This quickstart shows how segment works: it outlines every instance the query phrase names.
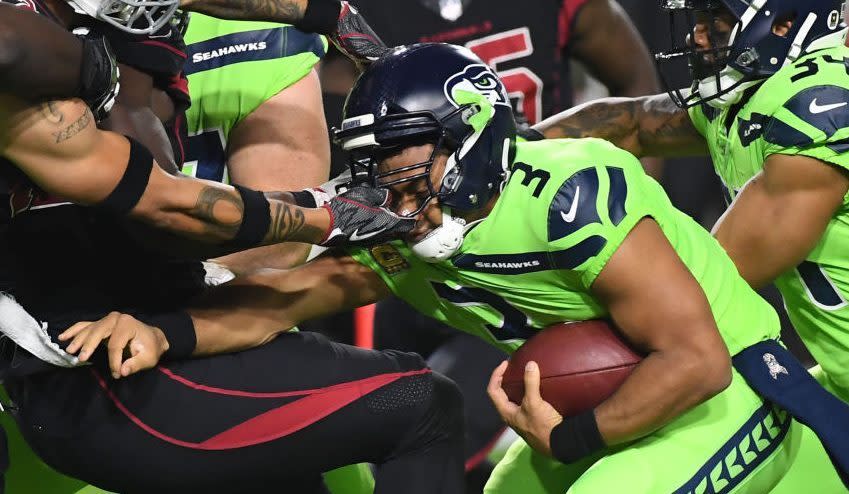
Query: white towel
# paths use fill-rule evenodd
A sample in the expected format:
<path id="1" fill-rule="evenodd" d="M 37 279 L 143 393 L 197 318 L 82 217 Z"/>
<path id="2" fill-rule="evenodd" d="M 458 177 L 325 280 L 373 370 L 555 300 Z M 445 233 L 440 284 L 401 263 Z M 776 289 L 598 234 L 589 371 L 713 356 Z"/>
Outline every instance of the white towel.
<path id="1" fill-rule="evenodd" d="M 61 349 L 57 344 L 52 341 L 47 332 L 47 323 L 40 323 L 8 294 L 0 292 L 0 331 L 19 346 L 41 360 L 56 366 L 65 367 L 74 367 L 84 365 L 74 356 Z"/>

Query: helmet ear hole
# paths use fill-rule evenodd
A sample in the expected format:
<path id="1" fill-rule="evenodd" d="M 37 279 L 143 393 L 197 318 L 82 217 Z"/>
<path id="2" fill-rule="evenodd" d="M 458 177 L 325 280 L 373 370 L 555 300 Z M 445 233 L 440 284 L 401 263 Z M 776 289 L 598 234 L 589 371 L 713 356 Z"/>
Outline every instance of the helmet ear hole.
<path id="1" fill-rule="evenodd" d="M 794 10 L 777 15 L 772 25 L 772 33 L 781 37 L 787 37 L 797 17 L 798 13 Z"/>

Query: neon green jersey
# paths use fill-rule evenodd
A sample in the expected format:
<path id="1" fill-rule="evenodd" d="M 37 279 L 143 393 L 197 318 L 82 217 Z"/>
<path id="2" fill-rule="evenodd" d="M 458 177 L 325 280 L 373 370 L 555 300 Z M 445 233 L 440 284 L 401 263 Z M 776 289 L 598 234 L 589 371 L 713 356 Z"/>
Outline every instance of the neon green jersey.
<path id="1" fill-rule="evenodd" d="M 271 23 L 236 21 L 228 21 L 193 13 L 185 36 L 188 59 L 185 67 L 192 103 L 186 117 L 190 137 L 186 163 L 182 172 L 201 178 L 219 181 L 226 180 L 225 151 L 231 130 L 264 102 L 305 76 L 322 57 L 327 49 L 326 39 L 318 35 L 304 33 L 291 26 Z"/>
<path id="2" fill-rule="evenodd" d="M 632 228 L 644 217 L 652 216 L 705 291 L 723 337 L 732 354 L 759 341 L 777 336 L 779 325 L 776 312 L 747 285 L 716 241 L 692 219 L 674 208 L 660 186 L 643 172 L 640 162 L 630 154 L 600 139 L 552 140 L 517 144 L 517 154 L 509 181 L 489 216 L 468 232 L 458 254 L 448 261 L 429 265 L 418 258 L 401 242 L 352 251 L 354 258 L 377 272 L 393 292 L 423 313 L 478 336 L 510 352 L 539 329 L 558 322 L 608 317 L 608 312 L 589 288 Z M 661 279 L 645 283 L 664 283 Z"/>
<path id="3" fill-rule="evenodd" d="M 767 158 L 774 154 L 807 156 L 841 168 L 849 168 L 849 48 L 841 46 L 816 51 L 801 58 L 765 81 L 742 107 L 726 132 L 730 110 L 719 111 L 708 108 L 694 108 L 690 113 L 696 128 L 706 137 L 714 164 L 732 199 L 745 183 L 761 171 Z M 849 195 L 830 221 L 824 234 L 805 262 L 780 276 L 776 281 L 793 324 L 809 348 L 831 377 L 842 381 L 841 386 L 849 388 L 849 309 L 846 302 L 849 291 Z"/>

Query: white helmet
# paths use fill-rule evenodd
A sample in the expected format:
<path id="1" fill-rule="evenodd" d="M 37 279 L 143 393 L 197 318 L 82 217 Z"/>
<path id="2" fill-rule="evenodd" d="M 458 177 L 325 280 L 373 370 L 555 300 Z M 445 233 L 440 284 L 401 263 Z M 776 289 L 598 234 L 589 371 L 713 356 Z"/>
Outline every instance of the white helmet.
<path id="1" fill-rule="evenodd" d="M 179 0 L 67 0 L 77 13 L 83 14 L 107 23 L 125 32 L 133 34 L 154 34 L 165 26 L 172 18 L 179 5 Z"/>

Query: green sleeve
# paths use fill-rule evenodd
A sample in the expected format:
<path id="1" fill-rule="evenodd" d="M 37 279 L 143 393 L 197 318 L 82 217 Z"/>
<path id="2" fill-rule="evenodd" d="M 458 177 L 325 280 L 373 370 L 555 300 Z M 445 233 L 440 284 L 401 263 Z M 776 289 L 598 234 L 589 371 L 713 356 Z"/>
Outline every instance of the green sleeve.
<path id="1" fill-rule="evenodd" d="M 555 194 L 550 203 L 547 217 L 548 221 L 546 230 L 549 252 L 555 265 L 571 270 L 581 289 L 588 290 L 628 234 L 643 217 L 652 216 L 655 194 L 664 194 L 659 186 L 646 176 L 638 159 L 625 151 L 611 146 L 599 154 L 599 161 L 604 164 L 583 169 L 566 179 Z"/>
<path id="2" fill-rule="evenodd" d="M 701 105 L 697 105 L 688 109 L 688 114 L 693 124 L 696 129 L 702 136 L 706 136 L 706 130 L 708 126 L 709 121 Z"/>
<path id="3" fill-rule="evenodd" d="M 764 158 L 774 154 L 806 156 L 849 170 L 849 108 L 846 109 L 845 119 L 847 127 L 837 129 L 833 127 L 834 123 L 830 122 L 820 125 L 825 129 L 820 129 L 800 120 L 797 116 L 792 114 L 789 110 L 782 108 L 772 120 L 768 131 L 765 137 Z"/>
<path id="4" fill-rule="evenodd" d="M 279 59 L 272 65 L 264 65 L 265 69 L 272 73 L 268 73 L 266 78 L 267 84 L 261 99 L 262 102 L 267 101 L 279 93 L 302 79 L 321 61 L 321 57 L 310 51 L 306 51 Z M 289 33 L 304 36 L 317 36 L 321 39 L 324 49 L 323 53 L 326 53 L 328 45 L 327 39 L 323 36 L 315 35 L 307 35 L 292 29 Z M 251 113 L 247 112 L 240 115 L 236 125 Z"/>
<path id="5" fill-rule="evenodd" d="M 357 262 L 377 273 L 387 286 L 394 292 L 396 291 L 396 280 L 392 276 L 403 270 L 409 268 L 409 264 L 401 255 L 396 247 L 391 243 L 375 246 L 370 248 L 358 247 L 351 247 L 346 249 L 347 253 Z"/>

